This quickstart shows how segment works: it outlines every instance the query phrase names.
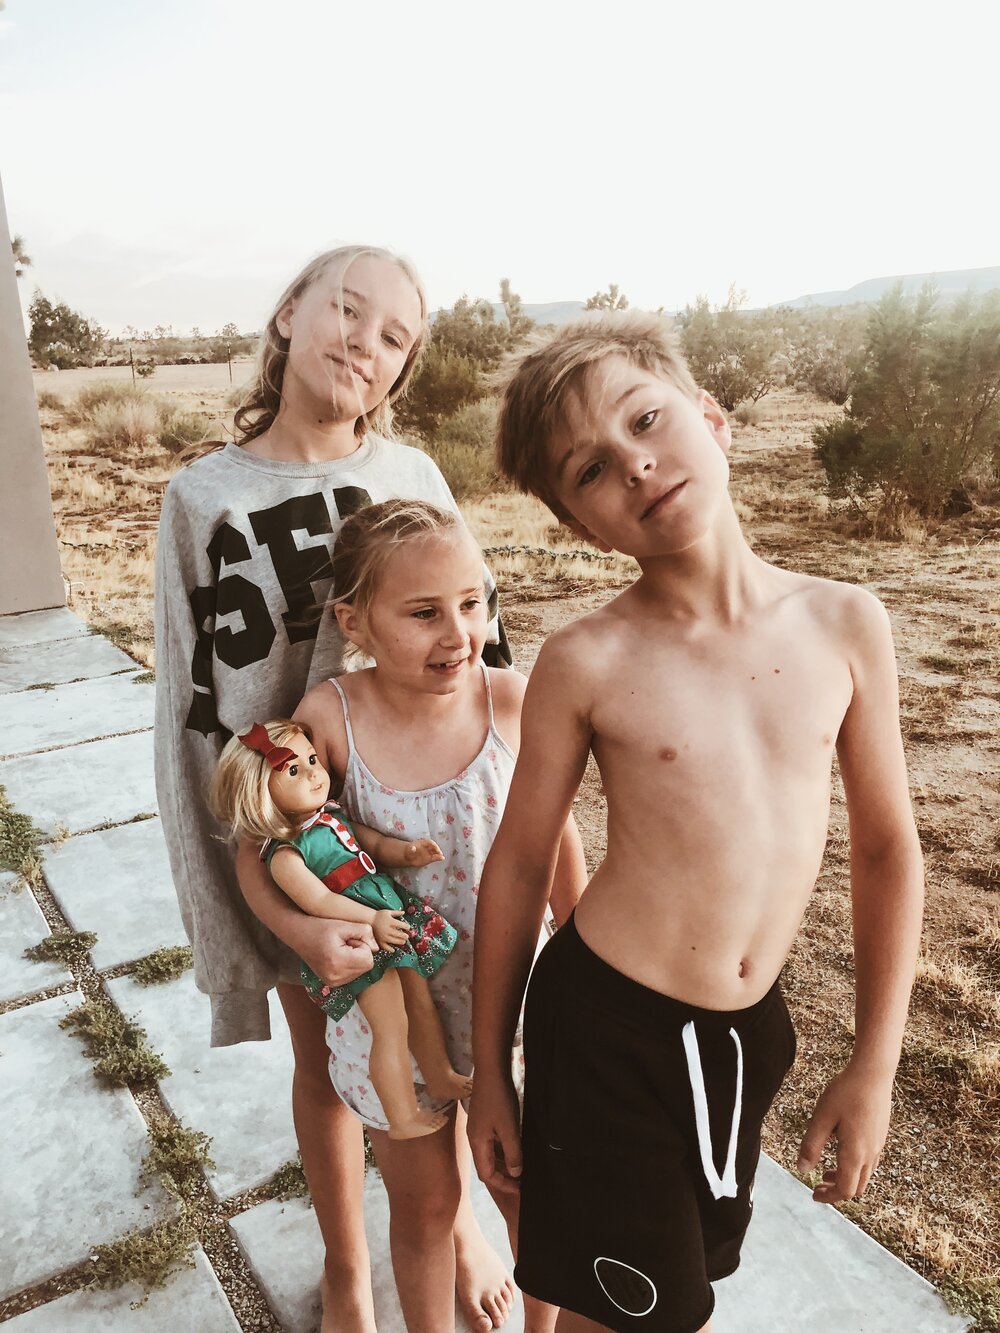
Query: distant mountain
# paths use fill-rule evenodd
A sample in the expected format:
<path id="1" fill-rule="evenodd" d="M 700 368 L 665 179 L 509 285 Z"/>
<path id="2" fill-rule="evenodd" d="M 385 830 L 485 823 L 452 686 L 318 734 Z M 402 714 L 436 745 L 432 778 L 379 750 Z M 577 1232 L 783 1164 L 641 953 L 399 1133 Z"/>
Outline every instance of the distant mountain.
<path id="1" fill-rule="evenodd" d="M 1000 288 L 1000 266 L 984 268 L 959 270 L 946 272 L 888 276 L 865 280 L 845 290 L 814 293 L 780 303 L 795 308 L 811 305 L 834 306 L 873 302 L 878 300 L 897 283 L 902 282 L 905 293 L 915 293 L 926 281 L 933 281 L 942 297 L 956 297 L 970 291 L 978 293 Z"/>

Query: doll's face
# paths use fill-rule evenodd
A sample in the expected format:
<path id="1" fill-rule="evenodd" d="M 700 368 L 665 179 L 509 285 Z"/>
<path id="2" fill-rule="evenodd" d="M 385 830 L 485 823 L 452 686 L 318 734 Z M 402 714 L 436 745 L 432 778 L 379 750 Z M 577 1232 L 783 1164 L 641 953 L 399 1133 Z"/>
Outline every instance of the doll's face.
<path id="1" fill-rule="evenodd" d="M 295 758 L 289 761 L 282 771 L 272 773 L 268 783 L 268 789 L 274 803 L 279 810 L 290 817 L 304 817 L 313 813 L 321 807 L 328 798 L 330 790 L 330 776 L 318 759 L 310 741 L 299 732 L 286 745 L 295 752 Z"/>

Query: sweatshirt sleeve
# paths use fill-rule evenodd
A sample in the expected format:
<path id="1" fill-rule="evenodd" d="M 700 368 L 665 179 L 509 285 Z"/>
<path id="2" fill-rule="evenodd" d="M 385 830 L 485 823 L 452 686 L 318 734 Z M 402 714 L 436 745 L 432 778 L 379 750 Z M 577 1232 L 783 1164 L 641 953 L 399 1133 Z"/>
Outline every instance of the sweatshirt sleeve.
<path id="1" fill-rule="evenodd" d="M 251 915 L 236 881 L 232 849 L 207 807 L 206 795 L 226 734 L 219 728 L 204 733 L 205 717 L 214 716 L 210 655 L 199 657 L 198 629 L 190 597 L 199 584 L 211 584 L 211 567 L 204 554 L 208 535 L 196 532 L 177 485 L 172 484 L 165 495 L 157 540 L 154 607 L 156 652 L 155 773 L 159 811 L 184 927 L 193 948 L 196 986 L 210 997 L 212 1008 L 211 1045 L 216 1046 L 270 1038 L 267 990 L 276 981 L 276 971 L 262 953 L 267 934 Z M 206 568 L 199 568 L 199 550 Z"/>

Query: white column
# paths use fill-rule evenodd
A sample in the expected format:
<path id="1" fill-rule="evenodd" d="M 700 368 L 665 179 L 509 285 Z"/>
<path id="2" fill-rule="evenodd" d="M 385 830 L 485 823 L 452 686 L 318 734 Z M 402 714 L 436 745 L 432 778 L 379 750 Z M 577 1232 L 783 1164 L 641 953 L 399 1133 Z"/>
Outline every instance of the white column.
<path id="1" fill-rule="evenodd" d="M 65 597 L 38 414 L 19 301 L 6 212 L 0 184 L 0 616 L 65 605 Z"/>

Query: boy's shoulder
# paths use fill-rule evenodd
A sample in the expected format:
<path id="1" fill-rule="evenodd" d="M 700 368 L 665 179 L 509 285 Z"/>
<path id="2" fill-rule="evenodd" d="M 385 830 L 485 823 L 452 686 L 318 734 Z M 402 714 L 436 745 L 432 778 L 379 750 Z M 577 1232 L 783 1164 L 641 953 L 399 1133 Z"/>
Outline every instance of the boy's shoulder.
<path id="1" fill-rule="evenodd" d="M 846 632 L 884 624 L 888 618 L 884 605 L 874 593 L 856 584 L 793 571 L 779 571 L 788 581 L 789 594 L 800 597 L 810 613 L 832 630 Z"/>

